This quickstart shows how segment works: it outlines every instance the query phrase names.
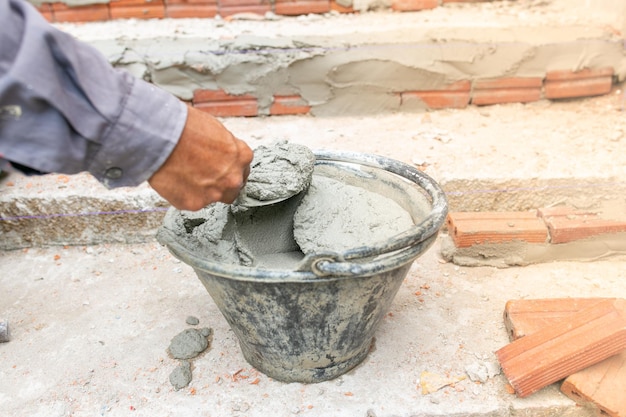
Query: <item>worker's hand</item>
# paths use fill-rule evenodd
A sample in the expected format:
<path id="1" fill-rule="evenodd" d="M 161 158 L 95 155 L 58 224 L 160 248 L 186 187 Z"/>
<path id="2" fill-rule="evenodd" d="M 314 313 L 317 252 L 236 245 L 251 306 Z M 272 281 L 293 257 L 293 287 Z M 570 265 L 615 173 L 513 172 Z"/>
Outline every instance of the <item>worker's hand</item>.
<path id="1" fill-rule="evenodd" d="M 189 107 L 187 121 L 178 143 L 169 157 L 161 167 L 148 181 L 155 190 L 175 207 L 182 210 L 198 210 L 211 203 L 217 202 L 232 203 L 236 198 L 243 187 L 248 176 L 253 153 L 246 143 L 236 138 L 217 120 L 205 112 Z"/>

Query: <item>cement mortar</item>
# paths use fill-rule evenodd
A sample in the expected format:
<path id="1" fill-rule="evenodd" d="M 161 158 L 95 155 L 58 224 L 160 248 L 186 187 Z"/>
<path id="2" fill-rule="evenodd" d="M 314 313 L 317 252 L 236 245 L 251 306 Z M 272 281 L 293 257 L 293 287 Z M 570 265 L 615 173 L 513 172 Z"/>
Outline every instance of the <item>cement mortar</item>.
<path id="1" fill-rule="evenodd" d="M 168 351 L 171 356 L 176 359 L 190 359 L 197 356 L 209 346 L 209 342 L 207 338 L 212 332 L 208 329 L 192 329 L 194 328 L 184 330 L 173 338 L 168 348 Z"/>
<path id="2" fill-rule="evenodd" d="M 536 263 L 563 261 L 594 261 L 605 258 L 617 257 L 622 258 L 626 257 L 626 233 L 616 233 L 612 234 L 604 234 L 586 239 L 582 239 L 567 243 L 555 244 L 536 244 L 520 241 L 493 244 L 487 243 L 475 245 L 467 248 L 456 248 L 449 235 L 442 237 L 441 253 L 443 258 L 458 265 L 467 266 L 486 266 L 499 267 L 524 266 Z"/>
<path id="3" fill-rule="evenodd" d="M 254 158 L 250 167 L 250 173 L 245 187 L 241 192 L 245 197 L 262 202 L 279 199 L 289 198 L 308 188 L 311 182 L 315 161 L 315 156 L 311 150 L 304 146 L 282 141 L 271 146 L 260 146 L 254 150 Z"/>
<path id="4" fill-rule="evenodd" d="M 415 224 L 409 212 L 393 200 L 368 189 L 347 184 L 343 180 L 325 177 L 333 173 L 313 174 L 314 154 L 304 146 L 280 142 L 270 146 L 255 148 L 255 159 L 251 165 L 252 191 L 259 200 L 290 194 L 299 189 L 303 191 L 286 201 L 262 207 L 246 207 L 216 203 L 196 212 L 169 210 L 158 235 L 160 241 L 165 244 L 173 240 L 183 244 L 188 251 L 196 256 L 218 263 L 267 268 L 293 269 L 305 255 L 328 251 L 339 253 L 352 248 L 371 245 L 384 241 L 408 229 Z M 286 155 L 290 149 L 296 150 L 292 156 Z M 284 176 L 291 176 L 291 181 L 283 181 Z M 423 215 L 429 210 L 424 206 Z"/>
<path id="5" fill-rule="evenodd" d="M 182 19 L 146 22 L 140 32 L 133 21 L 116 21 L 82 25 L 63 24 L 59 27 L 92 44 L 114 64 L 150 81 L 185 100 L 191 100 L 195 89 L 221 89 L 232 95 L 249 94 L 257 97 L 260 116 L 269 114 L 275 95 L 299 95 L 316 116 L 369 114 L 400 111 L 422 111 L 426 106 L 417 98 L 401 98 L 399 92 L 443 89 L 454 81 L 514 77 L 544 77 L 548 71 L 611 67 L 620 81 L 626 76 L 626 64 L 621 37 L 614 30 L 622 24 L 606 14 L 598 15 L 587 10 L 582 1 L 575 4 L 558 0 L 545 7 L 538 7 L 530 2 L 506 2 L 506 6 L 473 3 L 470 7 L 448 7 L 416 13 L 366 13 L 362 15 L 333 15 L 284 18 L 261 21 L 224 21 L 220 19 Z M 489 25 L 476 26 L 476 22 L 494 22 Z M 573 14 L 572 10 L 583 11 L 588 14 Z"/>
<path id="6" fill-rule="evenodd" d="M 409 229 L 414 224 L 408 213 L 394 201 L 381 195 L 325 177 L 315 176 L 311 186 L 302 200 L 294 215 L 294 238 L 303 252 L 309 254 L 327 251 L 340 252 L 353 248 L 372 245 L 376 242 L 381 242 Z"/>

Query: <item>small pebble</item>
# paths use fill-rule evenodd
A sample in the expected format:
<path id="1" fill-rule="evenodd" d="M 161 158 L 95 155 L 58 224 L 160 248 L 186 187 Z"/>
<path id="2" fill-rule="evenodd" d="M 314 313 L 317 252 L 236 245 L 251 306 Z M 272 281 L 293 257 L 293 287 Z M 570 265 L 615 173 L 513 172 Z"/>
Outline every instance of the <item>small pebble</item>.
<path id="1" fill-rule="evenodd" d="M 195 325 L 199 324 L 199 319 L 193 316 L 188 316 L 186 319 L 186 323 L 189 325 Z"/>

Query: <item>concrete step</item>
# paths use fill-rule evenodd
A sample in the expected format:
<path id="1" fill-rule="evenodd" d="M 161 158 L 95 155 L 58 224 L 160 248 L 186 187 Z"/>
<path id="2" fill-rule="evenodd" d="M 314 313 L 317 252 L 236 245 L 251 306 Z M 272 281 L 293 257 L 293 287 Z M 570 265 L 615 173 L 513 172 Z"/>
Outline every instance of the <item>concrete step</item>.
<path id="1" fill-rule="evenodd" d="M 562 102 L 541 101 L 524 105 L 514 104 L 442 110 L 417 115 L 404 113 L 356 117 L 333 117 L 288 116 L 259 118 L 222 118 L 231 131 L 254 147 L 281 139 L 287 139 L 316 149 L 343 150 L 383 155 L 421 168 L 441 185 L 447 194 L 450 211 L 522 211 L 562 204 L 583 209 L 596 206 L 603 201 L 619 199 L 625 192 L 626 154 L 621 151 L 625 140 L 626 120 L 621 110 L 622 94 L 614 94 L 581 100 Z M 167 204 L 146 185 L 136 188 L 107 190 L 87 174 L 72 176 L 53 174 L 40 177 L 27 177 L 12 173 L 0 180 L 0 227 L 3 238 L 0 243 L 2 249 L 46 245 L 87 244 L 107 242 L 135 242 L 153 238 Z"/>
<path id="2" fill-rule="evenodd" d="M 414 112 L 429 109 L 466 107 L 470 103 L 479 105 L 590 96 L 609 93 L 612 81 L 625 79 L 626 69 L 623 53 L 623 15 L 615 12 L 626 5 L 626 1 L 590 3 L 584 0 L 555 0 L 550 2 L 529 1 L 446 4 L 435 9 L 404 13 L 383 11 L 348 14 L 332 13 L 294 17 L 244 14 L 242 18 L 168 19 L 137 20 L 127 19 L 79 24 L 57 24 L 60 28 L 95 46 L 114 64 L 150 81 L 197 106 L 220 116 L 250 116 L 292 113 L 309 113 L 316 116 L 379 114 L 383 112 Z"/>

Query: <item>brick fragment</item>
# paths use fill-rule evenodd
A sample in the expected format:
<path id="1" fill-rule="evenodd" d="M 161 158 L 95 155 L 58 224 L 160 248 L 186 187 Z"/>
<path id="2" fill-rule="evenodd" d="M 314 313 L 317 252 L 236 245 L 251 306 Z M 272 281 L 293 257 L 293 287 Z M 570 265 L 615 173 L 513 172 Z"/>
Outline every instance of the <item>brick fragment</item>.
<path id="1" fill-rule="evenodd" d="M 546 98 L 553 99 L 593 96 L 606 94 L 611 91 L 614 71 L 613 68 L 602 68 L 598 69 L 585 69 L 577 72 L 567 71 L 551 71 L 546 74 L 544 89 Z"/>
<path id="2" fill-rule="evenodd" d="M 599 235 L 626 232 L 626 206 L 621 212 L 621 216 L 616 208 L 606 209 L 601 208 L 594 210 L 579 210 L 569 207 L 559 207 L 543 208 L 538 210 L 538 214 L 543 218 L 549 230 L 551 243 L 555 244 L 566 243 Z"/>
<path id="3" fill-rule="evenodd" d="M 543 243 L 548 241 L 548 230 L 543 221 L 537 217 L 536 212 L 530 211 L 528 212 L 457 212 L 449 213 L 447 220 L 448 232 L 452 238 L 456 247 L 462 248 L 485 243 L 502 243 L 514 241 L 522 241 L 530 243 Z"/>
<path id="4" fill-rule="evenodd" d="M 542 90 L 542 78 L 509 77 L 510 78 L 488 79 L 475 81 L 471 101 L 473 105 L 488 105 L 508 103 L 523 103 L 541 100 Z"/>
<path id="5" fill-rule="evenodd" d="M 391 6 L 392 10 L 397 11 L 415 11 L 427 9 L 431 9 L 435 8 L 439 6 L 439 0 L 393 0 Z"/>
<path id="6" fill-rule="evenodd" d="M 626 348 L 626 300 L 617 299 L 604 301 L 571 315 L 568 319 L 543 328 L 539 331 L 517 340 L 498 350 L 496 354 L 505 375 L 519 397 L 525 397 L 548 385 L 621 352 Z"/>
<path id="7" fill-rule="evenodd" d="M 274 101 L 270 108 L 270 114 L 273 115 L 306 114 L 310 112 L 311 107 L 299 96 L 274 96 Z"/>

